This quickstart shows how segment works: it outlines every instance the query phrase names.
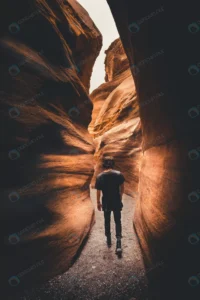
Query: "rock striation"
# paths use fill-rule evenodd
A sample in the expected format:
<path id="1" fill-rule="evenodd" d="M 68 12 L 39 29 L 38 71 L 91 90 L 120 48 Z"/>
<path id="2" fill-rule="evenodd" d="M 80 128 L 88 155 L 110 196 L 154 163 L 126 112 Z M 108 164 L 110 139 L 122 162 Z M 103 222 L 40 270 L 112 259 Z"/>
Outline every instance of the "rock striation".
<path id="1" fill-rule="evenodd" d="M 125 192 L 133 197 L 137 191 L 139 171 L 139 167 L 141 155 L 141 127 L 139 115 L 139 110 L 135 86 L 129 66 L 128 60 L 124 50 L 120 39 L 116 39 L 110 46 L 106 52 L 105 67 L 106 76 L 105 77 L 106 82 L 94 91 L 91 95 L 93 105 L 92 120 L 89 126 L 89 133 L 93 136 L 96 149 L 95 156 L 96 163 L 95 168 L 95 172 L 92 181 L 92 186 L 94 186 L 96 175 L 102 171 L 102 157 L 106 155 L 111 155 L 115 157 L 116 163 L 116 168 L 122 171 L 126 179 L 125 188 Z"/>
<path id="2" fill-rule="evenodd" d="M 100 51 L 102 43 L 102 36 L 86 12 L 77 1 L 37 0 L 16 2 L 11 0 L 1 2 L 1 30 L 0 43 L 2 60 L 1 69 L 1 118 L 3 126 L 1 133 L 1 226 L 1 281 L 3 286 L 10 291 L 20 289 L 39 280 L 49 278 L 67 269 L 70 265 L 78 250 L 87 236 L 94 221 L 93 207 L 90 199 L 89 186 L 94 170 L 93 156 L 94 150 L 93 140 L 89 134 L 87 128 L 91 120 L 92 103 L 88 94 L 90 78 L 94 62 Z"/>
<path id="3" fill-rule="evenodd" d="M 142 149 L 143 153 L 139 178 L 139 201 L 137 201 L 134 222 L 140 242 L 148 263 L 164 262 L 163 274 L 159 278 L 159 284 L 154 280 L 155 295 L 150 299 L 175 299 L 185 297 L 196 299 L 195 292 L 191 287 L 199 281 L 192 277 L 200 267 L 198 256 L 190 242 L 190 235 L 195 232 L 195 228 L 199 227 L 199 212 L 200 204 L 198 192 L 200 163 L 199 146 L 200 141 L 199 136 L 200 121 L 198 105 L 199 87 L 196 79 L 199 74 L 198 62 L 199 58 L 198 52 L 199 48 L 198 39 L 192 34 L 197 32 L 196 25 L 191 20 L 198 20 L 195 6 L 190 7 L 183 4 L 180 10 L 188 12 L 184 16 L 179 14 L 180 6 L 168 4 L 165 5 L 165 17 L 162 3 L 153 2 L 149 3 L 142 1 L 136 5 L 131 0 L 123 1 L 107 0 L 113 14 L 125 50 L 128 57 L 137 90 L 143 135 L 142 142 Z M 180 16 L 178 24 L 176 15 Z"/>

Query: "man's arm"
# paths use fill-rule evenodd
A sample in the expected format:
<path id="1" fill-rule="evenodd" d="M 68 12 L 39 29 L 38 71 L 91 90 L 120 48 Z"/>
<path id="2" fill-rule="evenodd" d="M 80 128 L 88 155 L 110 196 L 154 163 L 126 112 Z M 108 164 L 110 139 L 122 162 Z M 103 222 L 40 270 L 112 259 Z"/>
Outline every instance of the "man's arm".
<path id="1" fill-rule="evenodd" d="M 101 182 L 99 177 L 97 177 L 96 180 L 95 187 L 97 190 L 97 207 L 100 212 L 102 207 L 100 200 L 101 196 Z"/>
<path id="2" fill-rule="evenodd" d="M 122 197 L 124 192 L 124 183 L 120 185 L 120 190 L 121 200 L 122 202 Z"/>
<path id="3" fill-rule="evenodd" d="M 122 198 L 124 193 L 124 185 L 125 179 L 123 174 L 121 173 L 120 172 L 119 181 L 119 186 L 120 184 L 119 188 L 121 199 L 122 202 Z"/>
<path id="4" fill-rule="evenodd" d="M 101 192 L 101 190 L 97 190 L 97 203 L 100 202 Z"/>
<path id="5" fill-rule="evenodd" d="M 97 190 L 97 207 L 100 212 L 102 207 L 100 200 L 101 194 L 101 190 Z"/>

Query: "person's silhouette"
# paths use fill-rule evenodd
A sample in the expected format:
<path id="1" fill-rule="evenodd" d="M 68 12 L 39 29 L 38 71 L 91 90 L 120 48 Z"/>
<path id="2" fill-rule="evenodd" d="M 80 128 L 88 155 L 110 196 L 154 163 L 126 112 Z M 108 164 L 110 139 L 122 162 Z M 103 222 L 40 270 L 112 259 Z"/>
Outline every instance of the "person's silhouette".
<path id="1" fill-rule="evenodd" d="M 96 180 L 95 189 L 97 189 L 97 207 L 99 211 L 104 210 L 105 234 L 107 238 L 107 243 L 110 248 L 111 244 L 111 240 L 110 223 L 111 211 L 113 211 L 115 223 L 117 243 L 116 244 L 116 253 L 121 253 L 121 239 L 122 235 L 121 216 L 121 212 L 123 205 L 122 200 L 122 196 L 124 192 L 124 183 L 125 179 L 123 175 L 120 171 L 114 170 L 114 164 L 115 166 L 114 158 L 110 156 L 103 157 L 103 165 L 104 171 L 97 176 Z M 103 195 L 102 198 L 102 205 L 100 200 L 101 196 L 101 191 Z"/>

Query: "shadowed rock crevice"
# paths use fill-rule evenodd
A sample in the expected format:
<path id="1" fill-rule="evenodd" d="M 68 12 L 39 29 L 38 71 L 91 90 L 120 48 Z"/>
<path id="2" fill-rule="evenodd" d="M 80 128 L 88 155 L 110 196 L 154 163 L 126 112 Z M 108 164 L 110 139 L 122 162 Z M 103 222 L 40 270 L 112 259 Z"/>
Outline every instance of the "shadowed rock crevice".
<path id="1" fill-rule="evenodd" d="M 76 1 L 36 0 L 18 2 L 11 0 L 0 3 L 1 27 L 0 44 L 2 55 L 0 90 L 1 94 L 1 118 L 4 127 L 1 133 L 1 229 L 1 282 L 6 295 L 14 294 L 28 286 L 48 279 L 66 270 L 71 265 L 94 222 L 94 208 L 90 198 L 89 185 L 91 180 L 93 187 L 96 175 L 101 171 L 101 164 L 103 155 L 114 155 L 117 169 L 123 172 L 126 179 L 125 192 L 131 196 L 138 191 L 134 219 L 134 224 L 147 266 L 154 266 L 163 260 L 164 265 L 161 269 L 156 268 L 149 276 L 149 299 L 192 299 L 197 290 L 191 290 L 191 277 L 199 274 L 200 267 L 197 250 L 193 251 L 187 237 L 199 229 L 199 201 L 190 201 L 192 193 L 198 196 L 200 160 L 199 151 L 199 137 L 200 119 L 187 113 L 199 104 L 199 86 L 196 75 L 190 76 L 190 65 L 199 60 L 199 49 L 189 33 L 185 34 L 190 23 L 199 18 L 197 10 L 182 3 L 188 14 L 185 19 L 179 8 L 167 6 L 166 18 L 164 18 L 162 6 L 152 3 L 108 0 L 122 40 L 115 40 L 106 52 L 105 69 L 105 82 L 89 96 L 90 79 L 94 63 L 102 45 L 102 36 L 86 12 Z M 142 25 L 138 27 L 136 20 L 142 20 Z"/>

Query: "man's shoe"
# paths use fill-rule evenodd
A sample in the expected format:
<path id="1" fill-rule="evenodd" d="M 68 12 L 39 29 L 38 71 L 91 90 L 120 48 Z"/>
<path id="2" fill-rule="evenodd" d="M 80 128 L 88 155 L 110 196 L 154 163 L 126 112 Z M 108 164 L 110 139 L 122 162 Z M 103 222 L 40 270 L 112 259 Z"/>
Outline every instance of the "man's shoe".
<path id="1" fill-rule="evenodd" d="M 116 247 L 116 254 L 121 254 L 122 253 L 121 242 L 121 238 L 117 238 Z"/>
<path id="2" fill-rule="evenodd" d="M 111 235 L 108 235 L 107 238 L 107 243 L 108 247 L 111 247 Z"/>

